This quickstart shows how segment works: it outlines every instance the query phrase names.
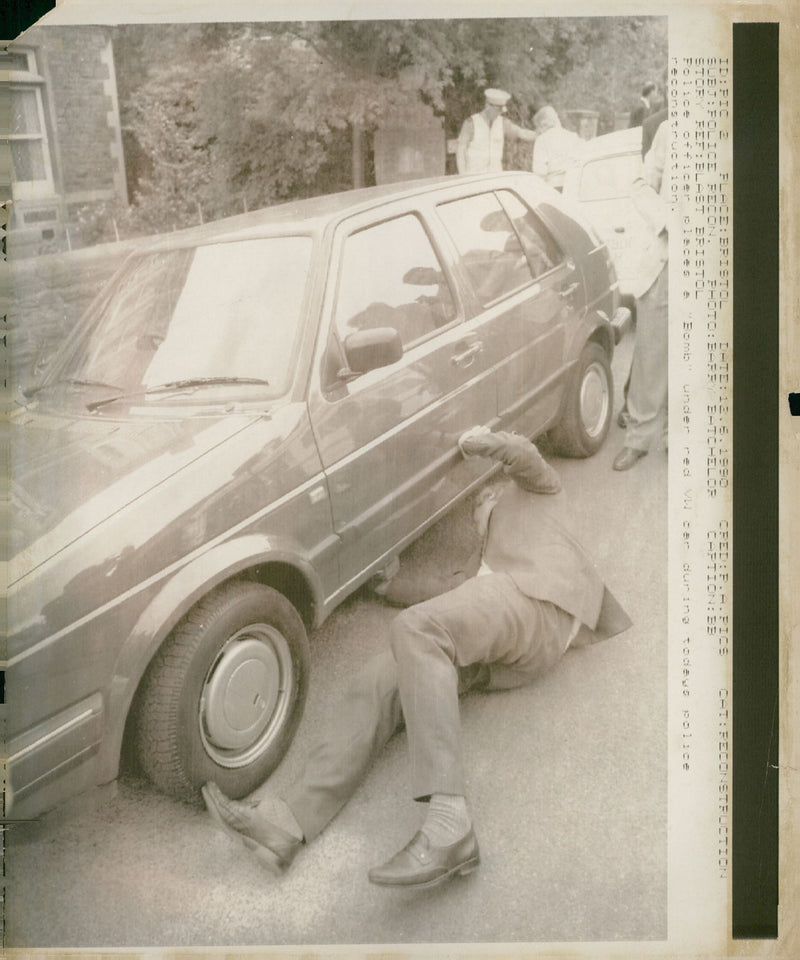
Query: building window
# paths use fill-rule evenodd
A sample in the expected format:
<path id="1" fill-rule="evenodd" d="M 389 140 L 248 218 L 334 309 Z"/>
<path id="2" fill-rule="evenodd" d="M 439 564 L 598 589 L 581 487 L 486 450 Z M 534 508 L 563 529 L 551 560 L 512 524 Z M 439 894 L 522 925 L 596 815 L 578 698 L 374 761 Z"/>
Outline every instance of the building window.
<path id="1" fill-rule="evenodd" d="M 0 116 L 7 117 L 9 121 L 0 132 L 0 180 L 9 180 L 13 199 L 33 199 L 53 193 L 53 176 L 47 137 L 42 91 L 44 80 L 37 73 L 35 53 L 30 51 L 0 49 Z"/>

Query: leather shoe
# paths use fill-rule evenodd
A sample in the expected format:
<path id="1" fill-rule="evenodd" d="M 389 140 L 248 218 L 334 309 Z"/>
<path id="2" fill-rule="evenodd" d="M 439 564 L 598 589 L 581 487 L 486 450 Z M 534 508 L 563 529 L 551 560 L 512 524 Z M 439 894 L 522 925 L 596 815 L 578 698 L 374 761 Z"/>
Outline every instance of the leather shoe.
<path id="1" fill-rule="evenodd" d="M 209 782 L 200 789 L 207 808 L 216 825 L 230 836 L 242 842 L 270 872 L 277 876 L 282 875 L 289 867 L 302 843 L 301 839 L 296 838 L 268 820 L 258 810 L 258 802 L 241 803 L 227 797 L 214 782 Z"/>
<path id="2" fill-rule="evenodd" d="M 613 462 L 613 469 L 619 471 L 624 471 L 633 467 L 642 457 L 646 456 L 647 451 L 640 450 L 629 447 L 623 447 L 621 451 L 618 453 Z"/>
<path id="3" fill-rule="evenodd" d="M 371 882 L 379 885 L 421 888 L 432 887 L 457 874 L 464 875 L 476 869 L 479 863 L 479 849 L 474 831 L 471 827 L 468 833 L 453 844 L 442 846 L 433 845 L 424 832 L 418 831 L 406 847 L 380 867 L 371 869 L 368 875 Z"/>

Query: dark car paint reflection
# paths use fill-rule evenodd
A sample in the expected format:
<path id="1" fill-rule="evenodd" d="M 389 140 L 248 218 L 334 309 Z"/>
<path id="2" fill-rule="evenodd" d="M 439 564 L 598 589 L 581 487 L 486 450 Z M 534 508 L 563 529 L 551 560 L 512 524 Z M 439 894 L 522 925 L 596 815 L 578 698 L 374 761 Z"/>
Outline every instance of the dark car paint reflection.
<path id="1" fill-rule="evenodd" d="M 151 674 L 161 649 L 172 649 L 184 617 L 234 583 L 255 602 L 260 584 L 276 590 L 298 612 L 293 626 L 273 626 L 302 671 L 302 639 L 288 637 L 319 625 L 333 608 L 488 475 L 486 463 L 462 458 L 455 443 L 461 432 L 477 423 L 535 434 L 557 426 L 576 389 L 582 351 L 591 339 L 611 359 L 618 298 L 613 267 L 595 235 L 561 211 L 556 195 L 530 174 L 507 174 L 395 185 L 273 208 L 159 239 L 125 265 L 10 420 L 12 463 L 8 664 L 9 797 L 16 816 L 33 816 L 80 789 L 116 776 L 124 735 L 136 735 L 130 708 L 142 709 L 142 680 Z M 265 776 L 287 748 L 302 705 L 302 685 L 286 726 L 242 775 L 235 755 L 218 777 L 234 776 L 240 795 Z M 377 350 L 374 370 L 349 370 L 346 337 L 365 329 L 397 331 L 402 348 Z M 482 233 L 490 239 L 472 258 L 459 244 Z M 188 724 L 202 724 L 202 707 L 191 701 Z M 213 648 L 207 661 L 186 676 L 214 670 Z M 379 242 L 406 236 L 403 250 Z M 485 219 L 469 225 L 472 208 Z"/>

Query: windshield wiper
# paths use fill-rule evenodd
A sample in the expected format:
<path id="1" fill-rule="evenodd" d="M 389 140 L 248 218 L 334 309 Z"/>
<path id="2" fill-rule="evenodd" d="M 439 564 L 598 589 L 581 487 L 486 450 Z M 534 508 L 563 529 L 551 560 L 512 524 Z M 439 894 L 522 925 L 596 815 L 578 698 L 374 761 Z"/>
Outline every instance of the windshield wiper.
<path id="1" fill-rule="evenodd" d="M 97 387 L 115 390 L 121 389 L 119 386 L 92 379 L 69 378 L 65 378 L 46 383 L 40 383 L 27 388 L 22 389 L 22 393 L 25 398 L 29 398 L 47 387 L 54 386 L 60 384 L 66 384 L 74 386 L 82 386 Z"/>
<path id="2" fill-rule="evenodd" d="M 205 377 L 179 380 L 157 385 L 146 390 L 104 398 L 86 404 L 88 410 L 93 411 L 103 406 L 125 399 L 129 399 L 189 388 L 211 385 L 230 385 L 247 384 L 268 386 L 270 382 L 265 379 L 237 377 Z"/>
<path id="3" fill-rule="evenodd" d="M 145 394 L 155 393 L 168 391 L 174 389 L 197 386 L 235 384 L 251 384 L 269 386 L 269 380 L 258 378 L 230 377 L 212 377 L 185 379 L 162 384 L 146 389 Z"/>

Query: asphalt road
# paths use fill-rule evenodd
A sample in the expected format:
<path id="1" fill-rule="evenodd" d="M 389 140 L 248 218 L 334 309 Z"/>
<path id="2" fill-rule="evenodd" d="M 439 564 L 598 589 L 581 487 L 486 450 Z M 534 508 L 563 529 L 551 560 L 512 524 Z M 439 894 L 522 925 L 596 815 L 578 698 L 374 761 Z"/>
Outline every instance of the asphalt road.
<path id="1" fill-rule="evenodd" d="M 635 623 L 626 633 L 588 648 L 571 651 L 554 671 L 532 686 L 509 692 L 472 695 L 462 703 L 469 800 L 483 856 L 479 871 L 429 891 L 399 892 L 370 885 L 365 874 L 405 844 L 418 825 L 420 808 L 407 797 L 405 734 L 395 736 L 350 804 L 280 880 L 273 879 L 239 845 L 214 829 L 204 810 L 167 799 L 128 773 L 111 790 L 95 793 L 33 825 L 12 827 L 6 838 L 6 947 L 124 947 L 236 945 L 448 943 L 662 939 L 666 934 L 667 806 L 666 570 L 667 458 L 663 451 L 653 452 L 628 473 L 614 473 L 610 464 L 623 436 L 615 424 L 604 448 L 590 461 L 556 461 L 574 508 L 581 537 Z M 354 665 L 385 642 L 387 623 L 396 613 L 363 591 L 344 603 L 312 639 L 313 677 L 307 708 L 295 744 L 267 786 L 278 791 L 291 780 L 314 730 L 335 719 L 337 690 Z M 461 506 L 409 550 L 403 561 L 433 568 L 454 550 L 468 548 L 468 512 Z M 619 347 L 614 365 L 618 396 L 633 346 L 630 338 Z"/>

